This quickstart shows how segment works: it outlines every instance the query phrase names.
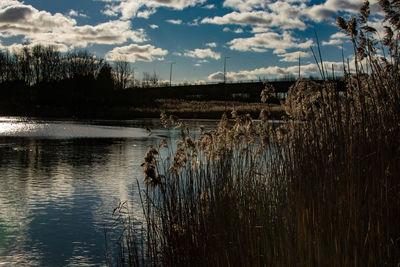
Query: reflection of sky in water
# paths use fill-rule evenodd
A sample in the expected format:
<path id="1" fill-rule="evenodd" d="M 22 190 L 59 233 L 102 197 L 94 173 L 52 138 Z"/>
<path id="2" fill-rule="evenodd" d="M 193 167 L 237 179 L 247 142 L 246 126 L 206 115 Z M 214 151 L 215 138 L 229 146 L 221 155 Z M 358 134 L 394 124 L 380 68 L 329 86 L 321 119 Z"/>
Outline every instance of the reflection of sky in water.
<path id="1" fill-rule="evenodd" d="M 49 122 L 45 121 L 23 120 L 19 119 L 13 120 L 9 118 L 4 119 L 0 119 L 0 136 L 27 137 L 58 138 L 134 138 L 145 137 L 147 132 L 143 129 L 137 128 L 90 124 L 84 124 L 72 121 L 66 123 L 62 121 L 51 121 Z"/>
<path id="2" fill-rule="evenodd" d="M 111 222 L 111 213 L 120 201 L 129 201 L 133 206 L 133 210 L 141 210 L 136 187 L 136 178 L 141 182 L 143 177 L 140 165 L 149 145 L 156 145 L 161 137 L 176 136 L 180 131 L 168 131 L 159 128 L 158 120 L 117 122 L 107 121 L 84 124 L 76 122 L 49 121 L 32 121 L 24 119 L 0 118 L 0 266 L 53 266 L 68 265 L 73 266 L 98 265 L 104 262 L 104 225 Z M 153 128 L 152 137 L 147 137 L 145 126 Z"/>

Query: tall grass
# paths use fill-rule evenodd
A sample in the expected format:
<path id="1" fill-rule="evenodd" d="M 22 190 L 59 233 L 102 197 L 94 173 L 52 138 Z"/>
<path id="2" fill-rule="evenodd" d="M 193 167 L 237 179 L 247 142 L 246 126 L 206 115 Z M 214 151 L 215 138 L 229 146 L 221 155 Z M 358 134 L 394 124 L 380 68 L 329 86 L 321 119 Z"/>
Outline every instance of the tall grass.
<path id="1" fill-rule="evenodd" d="M 261 103 L 251 103 L 236 101 L 199 101 L 191 100 L 169 99 L 154 99 L 155 106 L 151 107 L 137 107 L 132 109 L 133 112 L 137 112 L 139 114 L 149 114 L 146 116 L 158 116 L 162 112 L 179 116 L 179 118 L 211 118 L 220 119 L 222 114 L 234 110 L 243 113 L 247 113 L 251 114 L 255 117 L 259 114 L 261 110 L 265 108 L 265 104 Z M 282 106 L 277 104 L 269 104 L 271 115 L 275 119 L 279 119 L 284 113 Z"/>
<path id="2" fill-rule="evenodd" d="M 131 261 L 129 265 L 196 266 L 399 266 L 400 262 L 400 91 L 399 52 L 398 47 L 400 20 L 397 3 L 381 1 L 389 25 L 383 42 L 371 39 L 375 30 L 368 26 L 369 6 L 365 2 L 358 19 L 338 19 L 339 26 L 351 36 L 355 51 L 355 73 L 346 73 L 347 90 L 340 93 L 333 82 L 327 81 L 322 85 L 301 78 L 290 90 L 286 104 L 287 119 L 283 124 L 274 125 L 268 122 L 268 110 L 262 110 L 259 121 L 255 122 L 247 115 L 233 113 L 234 121 L 229 121 L 225 115 L 216 129 L 203 133 L 198 139 L 193 139 L 188 129 L 182 131 L 183 135 L 170 159 L 162 156 L 169 149 L 165 141 L 150 150 L 145 157 L 143 167 L 148 187 L 143 192 L 143 206 L 145 217 L 146 235 L 140 262 Z M 183 126 L 173 117 L 169 120 L 164 113 L 162 120 L 166 126 Z M 136 244 L 135 234 L 125 235 L 124 244 Z M 273 88 L 267 84 L 261 98 L 266 101 Z M 121 253 L 121 259 L 127 260 L 132 253 Z"/>

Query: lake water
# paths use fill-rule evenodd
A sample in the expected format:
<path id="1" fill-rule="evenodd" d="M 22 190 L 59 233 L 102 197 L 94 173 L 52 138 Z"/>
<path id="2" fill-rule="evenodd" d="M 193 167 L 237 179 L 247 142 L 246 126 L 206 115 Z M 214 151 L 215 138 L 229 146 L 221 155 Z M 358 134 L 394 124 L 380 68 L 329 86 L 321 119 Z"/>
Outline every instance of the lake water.
<path id="1" fill-rule="evenodd" d="M 112 223 L 112 211 L 121 201 L 129 201 L 131 208 L 140 212 L 140 203 L 137 192 L 137 180 L 142 181 L 141 162 L 149 146 L 158 144 L 161 138 L 167 137 L 172 141 L 177 138 L 178 132 L 162 129 L 157 119 L 124 121 L 75 121 L 16 118 L 0 117 L 0 266 L 100 266 L 105 264 L 105 249 L 104 228 Z M 189 121 L 191 128 L 195 129 L 200 125 L 212 128 L 216 121 Z M 146 131 L 145 127 L 153 129 L 150 137 Z"/>

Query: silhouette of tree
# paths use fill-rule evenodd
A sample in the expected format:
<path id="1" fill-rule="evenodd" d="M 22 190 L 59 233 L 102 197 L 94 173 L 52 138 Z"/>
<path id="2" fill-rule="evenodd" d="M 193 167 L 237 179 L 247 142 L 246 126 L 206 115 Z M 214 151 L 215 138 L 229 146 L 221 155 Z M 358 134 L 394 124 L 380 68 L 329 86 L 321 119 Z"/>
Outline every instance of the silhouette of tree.
<path id="1" fill-rule="evenodd" d="M 101 68 L 99 73 L 97 77 L 97 82 L 99 90 L 100 89 L 103 91 L 109 91 L 114 89 L 114 80 L 111 66 L 107 63 L 105 63 Z"/>
<path id="2" fill-rule="evenodd" d="M 129 85 L 130 80 L 131 78 L 131 74 L 132 72 L 130 64 L 123 58 L 118 58 L 114 63 L 114 68 L 116 87 L 118 89 L 126 89 Z"/>
<path id="3" fill-rule="evenodd" d="M 144 88 L 151 87 L 156 87 L 158 84 L 159 78 L 155 71 L 153 72 L 155 73 L 151 74 L 147 72 L 143 72 L 142 85 L 142 87 L 146 87 Z"/>

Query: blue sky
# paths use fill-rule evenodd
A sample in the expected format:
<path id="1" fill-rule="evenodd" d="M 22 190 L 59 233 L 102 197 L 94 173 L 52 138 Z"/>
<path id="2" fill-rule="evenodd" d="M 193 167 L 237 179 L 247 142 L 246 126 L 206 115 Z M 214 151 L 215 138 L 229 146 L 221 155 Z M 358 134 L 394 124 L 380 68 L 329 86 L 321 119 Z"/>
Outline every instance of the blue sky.
<path id="1" fill-rule="evenodd" d="M 175 63 L 173 67 L 173 82 L 217 82 L 223 79 L 224 60 L 226 56 L 227 79 L 232 80 L 247 80 L 270 79 L 298 74 L 298 59 L 300 54 L 302 76 L 319 75 L 310 48 L 316 46 L 314 30 L 318 35 L 324 59 L 330 70 L 334 66 L 335 72 L 339 73 L 342 65 L 342 45 L 346 57 L 352 58 L 351 48 L 348 38 L 336 28 L 336 17 L 340 15 L 346 18 L 356 15 L 364 0 L 328 0 L 324 1 L 302 0 L 226 0 L 222 1 L 208 0 L 27 0 L 0 0 L 0 49 L 19 50 L 23 44 L 28 45 L 44 44 L 57 46 L 59 50 L 84 49 L 110 62 L 116 59 L 122 59 L 130 62 L 135 71 L 135 78 L 141 78 L 143 72 L 157 73 L 161 80 L 169 80 L 171 62 Z M 378 14 L 372 18 L 371 25 L 380 30 L 383 25 L 377 21 L 379 10 L 375 1 L 371 1 L 371 14 Z"/>

